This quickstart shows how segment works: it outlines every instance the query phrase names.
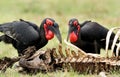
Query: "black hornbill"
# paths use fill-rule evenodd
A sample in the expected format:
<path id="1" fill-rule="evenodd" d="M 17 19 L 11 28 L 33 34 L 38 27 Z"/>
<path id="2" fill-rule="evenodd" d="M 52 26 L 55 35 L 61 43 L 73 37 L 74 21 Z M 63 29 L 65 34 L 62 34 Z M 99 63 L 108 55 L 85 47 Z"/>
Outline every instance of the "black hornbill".
<path id="1" fill-rule="evenodd" d="M 75 18 L 71 19 L 70 18 L 68 25 L 69 23 L 69 29 L 68 31 L 67 42 L 69 38 L 70 40 L 70 42 L 83 50 L 88 53 L 100 53 L 100 49 L 102 48 L 105 49 L 106 41 L 107 32 L 109 31 L 109 30 L 96 22 L 88 21 L 86 21 L 80 24 L 78 20 Z M 110 39 L 109 48 L 110 50 L 111 48 L 111 46 L 115 35 L 113 32 Z M 116 50 L 116 47 L 115 48 Z"/>
<path id="2" fill-rule="evenodd" d="M 6 23 L 0 24 L 0 32 L 4 33 L 4 35 L 0 36 L 0 41 L 4 41 L 5 43 L 12 44 L 14 48 L 16 48 L 18 52 L 18 54 L 19 56 L 24 54 L 24 51 L 23 50 L 30 46 L 35 46 L 37 50 L 41 48 L 47 44 L 49 39 L 50 40 L 54 37 L 54 33 L 58 39 L 61 44 L 62 42 L 61 34 L 60 33 L 58 24 L 51 18 L 45 18 L 42 22 L 39 28 L 36 24 L 35 24 L 31 22 L 23 20 L 24 19 L 20 19 L 20 21 L 15 21 Z"/>

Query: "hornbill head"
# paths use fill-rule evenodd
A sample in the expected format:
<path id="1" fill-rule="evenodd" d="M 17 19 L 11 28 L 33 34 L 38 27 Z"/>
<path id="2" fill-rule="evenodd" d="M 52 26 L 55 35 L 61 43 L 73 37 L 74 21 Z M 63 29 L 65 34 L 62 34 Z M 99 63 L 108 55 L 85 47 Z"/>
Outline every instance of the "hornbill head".
<path id="1" fill-rule="evenodd" d="M 69 26 L 69 27 L 67 38 L 67 42 L 70 38 L 70 42 L 76 42 L 78 39 L 78 35 L 80 31 L 80 25 L 77 19 L 73 18 L 71 19 L 70 19 L 68 24 Z"/>
<path id="2" fill-rule="evenodd" d="M 54 36 L 54 33 L 61 44 L 62 43 L 61 32 L 60 34 L 59 25 L 55 22 L 56 21 L 51 18 L 47 18 L 43 20 L 44 32 L 45 30 L 45 36 L 47 40 L 51 40 Z"/>

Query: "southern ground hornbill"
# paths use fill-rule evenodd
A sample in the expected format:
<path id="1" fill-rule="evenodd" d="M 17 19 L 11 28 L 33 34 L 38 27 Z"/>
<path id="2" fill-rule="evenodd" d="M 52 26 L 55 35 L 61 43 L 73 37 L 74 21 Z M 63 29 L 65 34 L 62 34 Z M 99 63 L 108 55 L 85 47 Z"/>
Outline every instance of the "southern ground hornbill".
<path id="1" fill-rule="evenodd" d="M 0 37 L 0 41 L 4 41 L 5 43 L 12 44 L 14 48 L 16 48 L 18 52 L 18 54 L 19 56 L 23 54 L 24 54 L 23 50 L 30 46 L 35 46 L 37 50 L 41 48 L 47 44 L 49 39 L 50 40 L 54 37 L 54 33 L 60 42 L 61 44 L 62 42 L 61 35 L 60 33 L 58 24 L 51 18 L 45 18 L 42 22 L 40 26 L 40 28 L 35 24 L 31 22 L 23 20 L 24 19 L 20 19 L 20 21 L 15 21 L 6 23 L 0 24 L 0 32 L 2 32 L 5 34 L 1 36 Z"/>
<path id="2" fill-rule="evenodd" d="M 69 29 L 68 31 L 67 42 L 69 38 L 70 40 L 70 42 L 83 50 L 88 53 L 100 53 L 100 49 L 102 48 L 105 49 L 106 43 L 106 39 L 107 33 L 109 30 L 96 22 L 88 21 L 86 21 L 80 24 L 78 20 L 74 18 L 72 19 L 70 19 L 68 25 L 69 23 Z M 109 48 L 110 50 L 111 48 L 111 46 L 115 35 L 113 32 L 112 35 L 110 39 Z M 114 52 L 116 48 L 115 46 L 114 50 Z"/>

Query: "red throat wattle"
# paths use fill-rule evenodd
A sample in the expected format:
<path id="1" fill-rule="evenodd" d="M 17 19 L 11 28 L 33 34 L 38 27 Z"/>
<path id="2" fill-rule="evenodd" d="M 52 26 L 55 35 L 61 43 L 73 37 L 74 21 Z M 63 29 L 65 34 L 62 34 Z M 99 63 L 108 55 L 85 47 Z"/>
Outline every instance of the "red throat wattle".
<path id="1" fill-rule="evenodd" d="M 70 42 L 76 42 L 78 40 L 78 36 L 73 32 L 71 33 L 70 34 Z"/>
<path id="2" fill-rule="evenodd" d="M 46 33 L 46 39 L 50 40 L 54 37 L 54 33 L 52 31 L 48 30 Z"/>
<path id="3" fill-rule="evenodd" d="M 45 24 L 44 24 L 45 36 L 47 40 L 52 40 L 50 39 L 54 38 L 54 33 L 51 31 L 47 29 L 47 25 Z"/>

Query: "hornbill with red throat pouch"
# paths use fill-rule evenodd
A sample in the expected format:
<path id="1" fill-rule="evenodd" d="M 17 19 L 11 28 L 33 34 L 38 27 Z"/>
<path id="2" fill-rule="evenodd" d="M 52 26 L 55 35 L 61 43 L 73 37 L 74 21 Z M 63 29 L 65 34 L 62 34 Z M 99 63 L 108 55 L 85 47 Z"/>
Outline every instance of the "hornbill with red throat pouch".
<path id="1" fill-rule="evenodd" d="M 61 35 L 59 29 L 59 25 L 51 18 L 45 18 L 42 22 L 39 28 L 36 24 L 35 24 L 31 22 L 23 20 L 24 19 L 20 19 L 20 21 L 15 21 L 6 23 L 0 24 L 0 32 L 4 33 L 4 35 L 0 36 L 0 41 L 4 41 L 5 43 L 12 44 L 14 48 L 16 48 L 18 52 L 18 54 L 19 56 L 24 54 L 24 51 L 23 50 L 30 46 L 35 46 L 37 50 L 45 46 L 48 42 L 48 40 L 52 40 L 50 39 L 54 38 L 54 33 L 61 44 L 62 42 L 62 40 Z"/>
<path id="2" fill-rule="evenodd" d="M 70 38 L 70 42 L 83 50 L 88 53 L 100 53 L 100 49 L 102 48 L 105 49 L 106 43 L 106 37 L 109 30 L 109 29 L 106 28 L 96 22 L 88 21 L 86 21 L 80 24 L 78 20 L 75 18 L 71 19 L 69 21 L 69 29 L 68 31 L 67 42 Z M 113 32 L 110 39 L 108 50 L 109 49 L 111 49 L 111 45 L 112 45 L 115 34 Z M 116 47 L 115 45 L 114 51 L 115 53 Z"/>

